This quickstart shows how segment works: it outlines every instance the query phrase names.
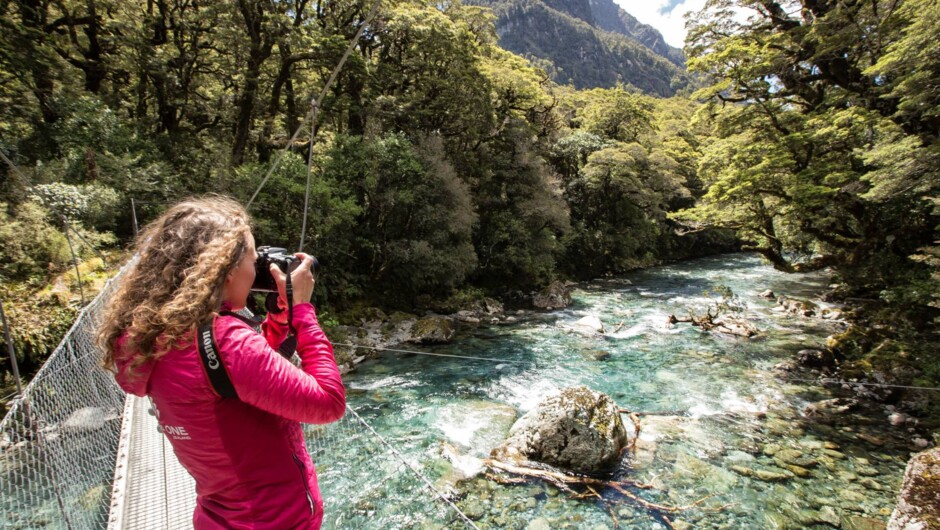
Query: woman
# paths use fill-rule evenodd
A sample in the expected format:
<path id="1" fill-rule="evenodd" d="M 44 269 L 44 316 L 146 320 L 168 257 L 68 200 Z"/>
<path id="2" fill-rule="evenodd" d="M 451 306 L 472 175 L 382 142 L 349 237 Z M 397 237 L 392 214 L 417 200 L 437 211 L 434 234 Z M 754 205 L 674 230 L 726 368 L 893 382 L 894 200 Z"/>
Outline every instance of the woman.
<path id="1" fill-rule="evenodd" d="M 128 269 L 99 326 L 99 340 L 105 352 L 105 365 L 116 373 L 117 382 L 129 393 L 151 397 L 160 428 L 172 444 L 180 462 L 196 480 L 197 505 L 193 517 L 194 529 L 318 529 L 324 513 L 314 468 L 305 445 L 300 422 L 321 424 L 339 420 L 345 411 L 345 391 L 333 356 L 332 345 L 319 327 L 310 299 L 314 288 L 310 255 L 296 254 L 304 262 L 292 273 L 293 299 L 293 324 L 297 332 L 300 369 L 275 351 L 288 333 L 287 312 L 267 316 L 260 334 L 244 322 L 225 313 L 244 308 L 255 274 L 256 253 L 247 212 L 237 203 L 224 197 L 187 200 L 174 206 L 147 227 L 138 240 L 137 259 Z M 221 398 L 211 385 L 195 342 L 195 329 L 211 320 L 220 359 L 238 398 Z M 270 267 L 280 292 L 279 304 L 286 307 L 285 276 L 274 264 Z"/>

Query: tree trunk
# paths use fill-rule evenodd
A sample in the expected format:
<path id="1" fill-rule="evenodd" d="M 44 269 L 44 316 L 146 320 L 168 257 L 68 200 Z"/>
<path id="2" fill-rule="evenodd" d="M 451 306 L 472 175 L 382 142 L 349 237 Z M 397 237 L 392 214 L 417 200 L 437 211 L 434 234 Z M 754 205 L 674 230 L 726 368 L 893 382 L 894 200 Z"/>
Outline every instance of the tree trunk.
<path id="1" fill-rule="evenodd" d="M 55 80 L 46 60 L 44 60 L 42 47 L 45 34 L 46 5 L 28 0 L 17 0 L 16 4 L 21 15 L 25 32 L 19 40 L 19 48 L 28 60 L 29 74 L 33 81 L 31 91 L 38 101 L 43 122 L 48 125 L 56 122 L 60 117 L 52 102 Z"/>

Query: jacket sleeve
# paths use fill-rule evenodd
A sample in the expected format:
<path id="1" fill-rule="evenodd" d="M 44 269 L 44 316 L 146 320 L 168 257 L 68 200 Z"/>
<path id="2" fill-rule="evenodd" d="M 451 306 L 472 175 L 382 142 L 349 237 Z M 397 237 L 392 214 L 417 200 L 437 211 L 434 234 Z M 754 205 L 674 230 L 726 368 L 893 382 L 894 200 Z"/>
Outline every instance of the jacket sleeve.
<path id="1" fill-rule="evenodd" d="M 218 319 L 216 325 L 216 341 L 223 361 L 240 400 L 258 408 L 285 418 L 306 423 L 323 424 L 341 419 L 345 411 L 345 390 L 334 358 L 332 345 L 319 326 L 313 305 L 306 303 L 294 307 L 294 324 L 298 332 L 297 352 L 301 359 L 301 368 L 296 367 L 275 351 L 264 337 L 236 319 Z"/>
<path id="2" fill-rule="evenodd" d="M 261 323 L 262 334 L 271 348 L 277 350 L 287 336 L 289 329 L 287 324 L 280 324 L 274 321 L 269 316 Z"/>

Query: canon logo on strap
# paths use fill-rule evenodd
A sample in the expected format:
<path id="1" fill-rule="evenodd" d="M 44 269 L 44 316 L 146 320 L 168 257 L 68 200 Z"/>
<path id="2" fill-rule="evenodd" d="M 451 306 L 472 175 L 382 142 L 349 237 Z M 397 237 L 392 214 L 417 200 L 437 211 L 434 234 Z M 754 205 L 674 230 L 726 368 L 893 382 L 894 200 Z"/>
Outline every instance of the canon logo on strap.
<path id="1" fill-rule="evenodd" d="M 213 370 L 219 369 L 220 364 L 216 352 L 215 352 L 210 329 L 205 330 L 202 334 L 202 340 L 208 362 L 208 367 Z"/>

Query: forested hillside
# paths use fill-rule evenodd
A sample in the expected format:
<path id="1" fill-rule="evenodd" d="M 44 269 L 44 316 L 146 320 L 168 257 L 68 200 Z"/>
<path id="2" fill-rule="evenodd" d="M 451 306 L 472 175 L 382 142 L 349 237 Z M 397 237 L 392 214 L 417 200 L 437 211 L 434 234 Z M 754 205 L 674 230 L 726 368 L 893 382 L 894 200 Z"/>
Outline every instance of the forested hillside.
<path id="1" fill-rule="evenodd" d="M 497 46 L 493 14 L 483 7 L 409 2 L 384 3 L 326 97 L 312 142 L 314 179 L 305 249 L 319 256 L 326 270 L 318 285 L 318 304 L 331 315 L 365 304 L 412 310 L 445 300 L 487 293 L 512 301 L 560 277 L 585 278 L 732 247 L 730 236 L 713 246 L 711 232 L 681 241 L 666 213 L 691 205 L 699 189 L 694 158 L 700 134 L 688 120 L 696 105 L 687 100 L 660 100 L 615 88 L 581 92 L 553 84 L 544 72 Z M 73 313 L 75 280 L 70 274 L 65 222 L 84 238 L 71 237 L 85 260 L 123 245 L 131 238 L 130 199 L 143 223 L 172 201 L 191 194 L 226 193 L 247 201 L 300 122 L 371 6 L 353 1 L 324 4 L 255 2 L 18 2 L 3 5 L 0 148 L 20 169 L 2 166 L 4 224 L 0 236 L 5 294 L 21 355 L 36 363 L 51 349 Z M 295 247 L 299 241 L 310 127 L 303 131 L 252 207 L 258 243 Z M 55 315 L 39 323 L 35 314 Z"/>
<path id="2" fill-rule="evenodd" d="M 668 46 L 654 28 L 641 24 L 610 0 L 471 0 L 471 4 L 489 6 L 497 16 L 496 27 L 500 46 L 532 60 L 547 72 L 553 81 L 581 88 L 610 88 L 619 84 L 628 85 L 646 93 L 669 97 L 690 83 L 684 72 L 684 57 L 681 50 Z"/>
<path id="3" fill-rule="evenodd" d="M 324 101 L 314 135 L 307 126 L 293 145 L 286 145 L 372 5 L 351 0 L 323 3 L 265 1 L 20 1 L 0 3 L 0 149 L 20 170 L 0 165 L 0 272 L 20 354 L 34 367 L 51 348 L 79 305 L 64 229 L 67 222 L 88 274 L 105 275 L 95 253 L 114 264 L 131 236 L 130 199 L 143 222 L 180 197 L 217 191 L 247 201 L 282 148 L 291 148 L 252 208 L 258 243 L 296 247 L 300 234 L 307 155 L 312 142 L 313 194 L 306 249 L 321 258 L 325 271 L 317 286 L 317 303 L 331 319 L 365 304 L 419 311 L 486 293 L 513 302 L 556 279 L 587 279 L 669 260 L 739 248 L 753 249 L 786 272 L 831 267 L 840 286 L 829 296 L 855 306 L 856 325 L 835 346 L 862 374 L 877 370 L 901 384 L 940 380 L 934 333 L 940 293 L 937 193 L 940 156 L 939 7 L 933 0 L 841 3 L 714 0 L 695 19 L 686 49 L 692 74 L 708 85 L 688 99 L 636 94 L 635 86 L 663 96 L 674 89 L 661 74 L 678 71 L 674 64 L 633 41 L 617 40 L 581 22 L 553 25 L 561 12 L 533 0 L 487 8 L 459 3 L 384 2 Z M 576 55 L 590 50 L 565 39 L 586 37 L 599 53 L 623 47 L 630 71 L 649 81 L 609 79 L 610 88 L 578 89 L 596 82 L 571 69 L 556 85 L 547 71 L 497 46 L 500 10 L 528 11 L 513 27 L 504 34 L 523 39 L 535 27 L 558 32 L 555 43 Z"/>

